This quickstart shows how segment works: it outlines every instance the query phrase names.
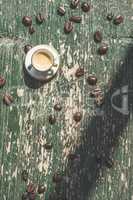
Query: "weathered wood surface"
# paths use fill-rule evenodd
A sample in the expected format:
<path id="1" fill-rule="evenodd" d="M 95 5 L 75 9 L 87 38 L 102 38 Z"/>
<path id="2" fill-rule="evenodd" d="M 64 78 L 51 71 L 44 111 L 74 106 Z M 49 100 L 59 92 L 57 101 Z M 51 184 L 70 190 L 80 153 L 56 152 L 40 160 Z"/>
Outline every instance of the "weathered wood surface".
<path id="1" fill-rule="evenodd" d="M 69 10 L 69 1 L 57 0 L 52 1 L 44 0 L 0 0 L 0 73 L 6 77 L 7 82 L 4 88 L 0 90 L 0 125 L 1 129 L 0 134 L 0 200 L 16 200 L 21 199 L 21 195 L 25 190 L 26 185 L 21 178 L 21 173 L 24 168 L 29 172 L 29 181 L 37 184 L 42 183 L 47 186 L 47 190 L 44 196 L 37 196 L 37 199 L 49 199 L 49 193 L 54 193 L 54 185 L 52 181 L 52 176 L 57 169 L 61 173 L 66 173 L 67 179 L 70 175 L 71 188 L 65 185 L 65 196 L 70 200 L 113 200 L 133 200 L 133 158 L 132 154 L 133 150 L 132 146 L 133 142 L 132 129 L 132 108 L 133 104 L 132 96 L 129 98 L 130 102 L 130 117 L 123 116 L 114 111 L 110 105 L 110 98 L 113 91 L 118 88 L 127 84 L 132 88 L 133 78 L 133 30 L 132 26 L 133 22 L 133 0 L 92 0 L 91 3 L 93 7 L 89 14 L 82 13 L 81 9 L 73 10 Z M 61 61 L 62 73 L 58 74 L 54 80 L 45 85 L 35 85 L 37 89 L 29 88 L 29 82 L 23 72 L 23 64 L 24 58 L 23 47 L 27 42 L 33 45 L 42 44 L 52 44 L 59 52 L 61 56 Z M 95 108 L 94 103 L 89 96 L 89 88 L 85 81 L 88 73 L 95 73 L 99 79 L 98 83 L 105 92 L 104 117 L 96 117 L 94 113 Z M 93 34 L 96 29 L 102 30 L 104 37 L 104 41 L 109 44 L 109 51 L 107 55 L 101 58 L 97 53 L 97 49 L 99 45 L 94 43 L 93 38 Z M 115 165 L 112 169 L 108 169 L 102 165 L 99 167 L 96 162 L 95 155 L 100 152 L 111 154 L 112 150 L 115 145 L 115 150 L 113 154 L 115 161 Z M 73 14 L 81 14 L 83 18 L 82 25 L 76 24 L 73 32 L 69 35 L 65 35 L 63 31 L 64 21 L 68 19 Z M 26 28 L 20 23 L 23 15 L 29 15 L 33 16 L 33 23 L 37 33 L 30 36 Z M 122 25 L 116 26 L 106 20 L 106 16 L 108 12 L 124 15 L 125 19 Z M 67 158 L 68 153 L 77 151 L 80 155 L 80 162 L 71 170 Z M 14 97 L 14 102 L 12 106 L 6 107 L 2 101 L 2 95 L 6 92 L 11 93 Z M 35 23 L 35 14 L 41 11 L 46 14 L 47 18 L 46 22 L 40 26 Z M 85 77 L 78 80 L 75 78 L 74 73 L 78 66 L 83 66 L 86 72 Z M 81 124 L 75 124 L 72 117 L 75 111 L 83 111 L 83 118 Z M 57 16 L 56 9 L 60 2 L 66 6 L 66 15 L 63 17 Z M 57 118 L 56 124 L 52 126 L 48 124 L 48 117 L 50 113 L 55 114 Z M 60 101 L 63 108 L 60 113 L 55 112 L 53 108 L 54 103 Z M 51 151 L 46 151 L 43 146 L 45 142 L 52 143 L 53 147 Z M 109 80 L 112 80 L 112 85 L 108 86 Z"/>

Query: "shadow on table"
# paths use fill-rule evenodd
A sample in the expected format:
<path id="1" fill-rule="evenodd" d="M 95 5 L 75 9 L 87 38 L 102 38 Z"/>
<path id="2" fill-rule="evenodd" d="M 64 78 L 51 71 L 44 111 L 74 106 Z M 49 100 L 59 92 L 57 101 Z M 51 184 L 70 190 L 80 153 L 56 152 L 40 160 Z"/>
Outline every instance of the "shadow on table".
<path id="1" fill-rule="evenodd" d="M 112 82 L 112 85 L 108 92 L 105 95 L 105 102 L 103 106 L 104 115 L 100 116 L 96 116 L 91 119 L 84 119 L 84 130 L 82 133 L 82 140 L 81 145 L 77 147 L 76 151 L 73 153 L 81 155 L 74 160 L 69 160 L 66 167 L 65 172 L 67 179 L 65 178 L 61 184 L 61 200 L 88 200 L 96 186 L 98 178 L 100 177 L 100 171 L 106 167 L 112 168 L 114 164 L 112 159 L 114 150 L 119 144 L 119 140 L 120 136 L 123 136 L 125 130 L 129 119 L 130 115 L 124 115 L 112 108 L 111 103 L 111 98 L 115 91 L 126 85 L 129 85 L 129 90 L 133 90 L 133 46 L 129 46 L 127 50 L 123 64 L 119 66 L 119 69 Z M 133 112 L 132 111 L 133 103 L 133 93 L 129 93 L 128 97 L 129 113 Z M 117 106 L 121 107 L 121 102 L 122 96 L 121 95 L 114 97 L 114 101 Z"/>

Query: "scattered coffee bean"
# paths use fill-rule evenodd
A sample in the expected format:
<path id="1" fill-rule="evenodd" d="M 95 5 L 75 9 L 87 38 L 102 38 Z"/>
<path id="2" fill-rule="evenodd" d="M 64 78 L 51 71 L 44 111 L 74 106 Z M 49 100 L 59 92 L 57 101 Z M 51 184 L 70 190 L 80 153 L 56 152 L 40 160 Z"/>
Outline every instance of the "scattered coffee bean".
<path id="1" fill-rule="evenodd" d="M 71 16 L 69 20 L 76 23 L 80 23 L 82 19 L 80 16 L 72 16 L 72 18 Z"/>
<path id="2" fill-rule="evenodd" d="M 110 21 L 112 21 L 114 16 L 112 13 L 109 13 L 107 16 L 107 20 Z"/>
<path id="3" fill-rule="evenodd" d="M 9 104 L 10 106 L 13 101 L 13 97 L 9 94 L 5 94 L 3 97 L 3 102 L 7 105 L 9 106 Z"/>
<path id="4" fill-rule="evenodd" d="M 50 115 L 49 118 L 49 123 L 52 125 L 56 123 L 56 119 L 55 116 Z"/>
<path id="5" fill-rule="evenodd" d="M 124 17 L 120 15 L 119 15 L 115 17 L 114 22 L 115 25 L 119 25 L 119 24 L 123 23 L 124 19 Z"/>
<path id="6" fill-rule="evenodd" d="M 28 51 L 32 48 L 32 46 L 28 44 L 24 46 L 24 51 L 27 55 Z"/>
<path id="7" fill-rule="evenodd" d="M 80 1 L 78 0 L 72 0 L 70 6 L 72 9 L 76 9 L 79 4 Z"/>
<path id="8" fill-rule="evenodd" d="M 49 144 L 47 142 L 44 146 L 45 149 L 47 150 L 51 150 L 53 146 L 51 145 L 53 144 Z"/>
<path id="9" fill-rule="evenodd" d="M 75 76 L 78 78 L 82 77 L 84 74 L 84 69 L 82 68 L 78 68 L 76 71 Z"/>
<path id="10" fill-rule="evenodd" d="M 6 82 L 6 81 L 1 75 L 0 77 L 0 88 L 4 86 Z"/>
<path id="11" fill-rule="evenodd" d="M 58 183 L 62 181 L 62 176 L 59 174 L 57 173 L 53 175 L 53 181 L 54 183 Z"/>
<path id="12" fill-rule="evenodd" d="M 43 194 L 46 190 L 45 186 L 41 185 L 39 185 L 38 188 L 38 192 L 39 194 Z"/>
<path id="13" fill-rule="evenodd" d="M 96 105 L 99 106 L 103 105 L 104 101 L 104 96 L 102 95 L 100 95 L 96 97 L 95 102 Z"/>
<path id="14" fill-rule="evenodd" d="M 73 23 L 70 21 L 66 21 L 68 22 L 65 22 L 64 28 L 64 32 L 67 34 L 71 32 L 73 29 Z"/>
<path id="15" fill-rule="evenodd" d="M 29 16 L 24 16 L 22 20 L 22 23 L 26 26 L 31 26 L 32 22 L 32 18 Z"/>
<path id="16" fill-rule="evenodd" d="M 26 182 L 28 179 L 28 173 L 25 169 L 22 173 L 22 180 Z"/>
<path id="17" fill-rule="evenodd" d="M 42 24 L 43 23 L 45 19 L 40 12 L 36 17 L 36 21 L 38 24 Z"/>
<path id="18" fill-rule="evenodd" d="M 90 6 L 87 2 L 83 2 L 81 6 L 83 12 L 89 12 L 90 10 Z"/>
<path id="19" fill-rule="evenodd" d="M 94 75 L 89 75 L 87 79 L 88 84 L 92 86 L 96 85 L 97 83 L 97 77 Z"/>
<path id="20" fill-rule="evenodd" d="M 61 104 L 58 103 L 54 105 L 54 109 L 57 111 L 61 111 L 62 109 L 62 108 Z"/>
<path id="21" fill-rule="evenodd" d="M 75 121 L 76 122 L 80 122 L 82 118 L 82 116 L 81 112 L 76 112 L 73 117 L 73 118 Z"/>
<path id="22" fill-rule="evenodd" d="M 94 40 L 96 43 L 100 43 L 102 40 L 103 39 L 102 34 L 100 31 L 96 31 L 94 34 Z"/>
<path id="23" fill-rule="evenodd" d="M 100 88 L 98 87 L 96 88 L 92 91 L 90 92 L 90 96 L 95 98 L 99 96 L 100 95 L 102 95 L 102 92 Z"/>
<path id="24" fill-rule="evenodd" d="M 29 33 L 32 35 L 35 31 L 34 27 L 32 26 L 30 26 L 29 29 Z"/>
<path id="25" fill-rule="evenodd" d="M 60 6 L 59 8 L 58 6 L 57 13 L 61 16 L 65 15 L 66 12 L 64 7 L 62 6 Z"/>
<path id="26" fill-rule="evenodd" d="M 107 44 L 103 44 L 100 48 L 99 46 L 98 53 L 101 55 L 105 55 L 107 53 L 108 49 L 108 48 Z"/>

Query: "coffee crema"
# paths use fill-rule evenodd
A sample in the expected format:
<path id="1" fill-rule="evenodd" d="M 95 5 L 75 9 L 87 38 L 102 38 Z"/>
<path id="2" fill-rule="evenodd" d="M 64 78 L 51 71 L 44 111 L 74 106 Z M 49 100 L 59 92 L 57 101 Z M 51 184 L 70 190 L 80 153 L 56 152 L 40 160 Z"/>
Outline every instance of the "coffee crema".
<path id="1" fill-rule="evenodd" d="M 34 67 L 39 69 L 42 70 L 44 69 L 45 70 L 51 67 L 52 67 L 52 59 L 51 58 L 47 53 L 43 52 L 39 52 L 34 54 L 33 53 L 32 62 L 32 63 Z"/>

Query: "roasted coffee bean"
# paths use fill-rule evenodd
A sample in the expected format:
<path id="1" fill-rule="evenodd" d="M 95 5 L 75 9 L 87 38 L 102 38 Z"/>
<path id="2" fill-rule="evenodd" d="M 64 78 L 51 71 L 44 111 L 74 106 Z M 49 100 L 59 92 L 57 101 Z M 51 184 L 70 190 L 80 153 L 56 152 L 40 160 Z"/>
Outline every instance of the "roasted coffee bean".
<path id="1" fill-rule="evenodd" d="M 57 173 L 53 175 L 53 181 L 54 183 L 58 183 L 62 181 L 62 176 L 59 174 Z"/>
<path id="2" fill-rule="evenodd" d="M 112 13 L 109 13 L 107 16 L 107 20 L 110 21 L 112 21 L 114 16 Z"/>
<path id="3" fill-rule="evenodd" d="M 78 0 L 72 0 L 70 6 L 72 9 L 76 9 L 79 4 L 80 1 Z"/>
<path id="4" fill-rule="evenodd" d="M 71 16 L 69 20 L 76 23 L 80 23 L 82 19 L 81 16 L 72 16 L 72 18 Z"/>
<path id="5" fill-rule="evenodd" d="M 43 194 L 46 190 L 45 186 L 41 185 L 39 185 L 38 188 L 38 192 L 39 194 Z"/>
<path id="6" fill-rule="evenodd" d="M 90 6 L 87 2 L 83 2 L 81 6 L 83 12 L 89 12 L 90 10 Z"/>
<path id="7" fill-rule="evenodd" d="M 62 6 L 60 6 L 59 8 L 58 6 L 57 13 L 61 16 L 65 15 L 66 12 L 64 7 Z"/>
<path id="8" fill-rule="evenodd" d="M 30 26 L 29 29 L 29 33 L 32 35 L 35 31 L 34 27 L 32 26 Z"/>
<path id="9" fill-rule="evenodd" d="M 76 112 L 73 117 L 73 118 L 75 121 L 76 122 L 80 122 L 82 118 L 82 116 L 81 112 Z"/>
<path id="10" fill-rule="evenodd" d="M 28 173 L 25 169 L 22 173 L 22 180 L 26 182 L 28 179 Z"/>
<path id="11" fill-rule="evenodd" d="M 100 31 L 96 31 L 94 34 L 94 41 L 98 43 L 100 43 L 102 40 L 103 39 L 102 34 Z"/>
<path id="12" fill-rule="evenodd" d="M 28 44 L 24 46 L 24 51 L 27 55 L 28 51 L 32 48 L 32 46 Z"/>
<path id="13" fill-rule="evenodd" d="M 96 97 L 95 98 L 99 96 L 100 95 L 102 95 L 102 92 L 100 88 L 98 87 L 94 89 L 94 90 L 90 92 L 90 96 L 92 97 Z"/>
<path id="14" fill-rule="evenodd" d="M 97 96 L 95 100 L 95 104 L 98 106 L 99 106 L 103 105 L 104 101 L 104 97 L 101 93 L 101 95 Z"/>
<path id="15" fill-rule="evenodd" d="M 54 109 L 57 111 L 61 111 L 62 109 L 62 108 L 61 104 L 58 103 L 54 105 Z"/>
<path id="16" fill-rule="evenodd" d="M 49 123 L 52 125 L 56 123 L 56 117 L 51 115 L 49 117 Z"/>
<path id="17" fill-rule="evenodd" d="M 0 76 L 0 88 L 4 86 L 6 82 L 7 81 L 3 78 L 5 77 Z"/>
<path id="18" fill-rule="evenodd" d="M 5 94 L 3 97 L 3 102 L 7 105 L 9 106 L 9 104 L 10 106 L 13 101 L 13 97 L 9 94 Z"/>
<path id="19" fill-rule="evenodd" d="M 97 83 L 97 77 L 94 75 L 89 75 L 87 79 L 88 84 L 92 86 L 96 85 Z"/>
<path id="20" fill-rule="evenodd" d="M 82 68 L 78 68 L 76 71 L 75 76 L 78 78 L 82 77 L 84 74 L 84 69 Z"/>
<path id="21" fill-rule="evenodd" d="M 47 150 L 51 150 L 53 146 L 51 145 L 53 144 L 46 143 L 44 146 L 45 149 Z"/>
<path id="22" fill-rule="evenodd" d="M 108 50 L 108 46 L 105 44 L 103 44 L 100 48 L 99 46 L 98 53 L 101 55 L 105 55 L 106 54 Z"/>
<path id="23" fill-rule="evenodd" d="M 29 16 L 24 16 L 22 20 L 23 25 L 26 26 L 31 26 L 32 22 L 32 18 Z"/>
<path id="24" fill-rule="evenodd" d="M 119 24 L 123 23 L 124 19 L 124 17 L 120 15 L 119 15 L 115 17 L 114 22 L 115 25 L 119 25 Z"/>
<path id="25" fill-rule="evenodd" d="M 67 34 L 71 32 L 73 29 L 73 23 L 70 21 L 66 21 L 68 22 L 65 22 L 64 28 L 64 32 Z"/>
<path id="26" fill-rule="evenodd" d="M 45 19 L 40 12 L 36 17 L 36 21 L 38 24 L 42 24 L 43 23 Z"/>

